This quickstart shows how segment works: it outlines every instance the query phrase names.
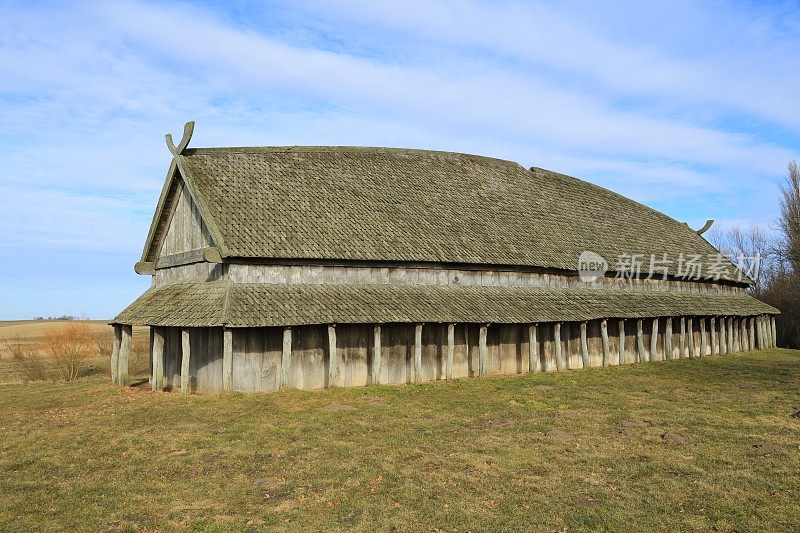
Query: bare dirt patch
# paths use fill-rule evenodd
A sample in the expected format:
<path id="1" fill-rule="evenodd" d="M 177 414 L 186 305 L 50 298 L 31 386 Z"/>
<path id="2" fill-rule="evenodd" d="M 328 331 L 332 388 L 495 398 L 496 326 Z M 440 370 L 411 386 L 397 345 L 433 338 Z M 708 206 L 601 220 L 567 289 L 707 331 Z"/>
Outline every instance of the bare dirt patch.
<path id="1" fill-rule="evenodd" d="M 696 439 L 690 435 L 680 433 L 672 431 L 667 431 L 661 434 L 661 439 L 665 442 L 677 444 L 692 444 L 696 443 Z"/>

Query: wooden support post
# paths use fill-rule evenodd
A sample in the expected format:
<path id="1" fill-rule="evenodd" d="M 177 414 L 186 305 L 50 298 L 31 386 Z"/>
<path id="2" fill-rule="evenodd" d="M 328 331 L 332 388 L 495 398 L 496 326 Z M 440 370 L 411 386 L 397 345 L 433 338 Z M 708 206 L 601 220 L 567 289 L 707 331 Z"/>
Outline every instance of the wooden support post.
<path id="1" fill-rule="evenodd" d="M 589 368 L 590 366 L 588 346 L 587 323 L 586 321 L 582 321 L 580 325 L 581 349 L 582 362 L 583 368 Z"/>
<path id="2" fill-rule="evenodd" d="M 710 317 L 710 327 L 709 331 L 711 348 L 711 355 L 718 355 L 718 346 L 716 332 L 716 317 Z"/>
<path id="3" fill-rule="evenodd" d="M 119 351 L 121 340 L 121 325 L 117 324 L 113 324 L 113 340 L 112 351 L 110 357 L 110 367 L 112 384 L 115 384 L 119 382 Z"/>
<path id="4" fill-rule="evenodd" d="M 726 329 L 728 337 L 728 353 L 735 353 L 736 349 L 734 341 L 734 332 L 733 317 L 728 317 L 726 325 Z"/>
<path id="5" fill-rule="evenodd" d="M 754 317 L 750 317 L 747 319 L 748 325 L 749 343 L 749 347 L 752 352 L 757 349 L 756 345 L 755 326 L 755 321 Z"/>
<path id="6" fill-rule="evenodd" d="M 373 353 L 371 375 L 372 384 L 381 384 L 382 359 L 382 341 L 381 337 L 382 329 L 381 324 L 375 324 L 373 328 Z M 448 373 L 452 365 L 451 354 L 448 343 Z"/>
<path id="7" fill-rule="evenodd" d="M 719 339 L 720 355 L 724 355 L 728 354 L 727 345 L 726 321 L 725 317 L 719 317 L 720 328 L 719 333 Z"/>
<path id="8" fill-rule="evenodd" d="M 529 372 L 537 372 L 541 371 L 539 357 L 538 332 L 538 324 L 531 324 L 528 329 L 529 345 Z"/>
<path id="9" fill-rule="evenodd" d="M 751 347 L 748 331 L 748 321 L 747 317 L 741 317 L 741 334 L 743 339 L 744 349 L 748 351 L 752 350 L 752 345 Z"/>
<path id="10" fill-rule="evenodd" d="M 680 319 L 679 347 L 679 358 L 687 358 L 686 347 L 686 321 L 685 317 L 681 316 Z"/>
<path id="11" fill-rule="evenodd" d="M 737 334 L 739 341 L 739 345 L 740 351 L 744 352 L 747 351 L 747 338 L 746 331 L 744 326 L 745 320 L 743 317 L 737 317 Z"/>
<path id="12" fill-rule="evenodd" d="M 671 361 L 673 358 L 673 318 L 669 316 L 666 320 L 665 333 L 665 353 L 666 359 Z"/>
<path id="13" fill-rule="evenodd" d="M 569 322 L 563 322 L 562 325 L 562 337 L 564 340 L 563 358 L 564 362 L 564 367 L 569 370 L 572 369 L 571 346 L 570 342 L 571 338 L 571 326 Z"/>
<path id="14" fill-rule="evenodd" d="M 280 388 L 284 388 L 289 386 L 291 378 L 292 356 L 292 328 L 289 326 L 285 326 L 283 330 L 283 340 L 281 360 Z"/>
<path id="15" fill-rule="evenodd" d="M 610 350 L 608 334 L 607 323 L 607 319 L 603 318 L 600 322 L 600 329 L 602 342 L 603 356 L 602 363 L 604 368 L 608 367 L 610 363 Z"/>
<path id="16" fill-rule="evenodd" d="M 232 329 L 227 328 L 223 328 L 223 391 L 233 391 L 233 336 Z"/>
<path id="17" fill-rule="evenodd" d="M 455 324 L 449 323 L 447 329 L 447 347 L 445 371 L 445 375 L 448 380 L 452 379 L 455 341 Z"/>
<path id="18" fill-rule="evenodd" d="M 708 355 L 706 351 L 707 346 L 706 325 L 706 321 L 705 317 L 699 317 L 700 337 L 700 347 L 699 356 L 702 357 Z"/>
<path id="19" fill-rule="evenodd" d="M 181 346 L 181 392 L 188 395 L 191 391 L 190 364 L 191 353 L 190 334 L 190 330 L 184 327 L 181 331 L 181 337 L 182 341 Z"/>
<path id="20" fill-rule="evenodd" d="M 777 348 L 777 333 L 776 320 L 775 315 L 770 315 L 770 316 L 769 320 L 771 325 L 772 339 L 772 346 L 773 348 Z"/>
<path id="21" fill-rule="evenodd" d="M 152 357 L 152 369 L 151 389 L 158 392 L 164 388 L 164 362 L 165 332 L 163 327 L 152 327 L 153 336 Z"/>
<path id="22" fill-rule="evenodd" d="M 650 348 L 650 352 L 649 361 L 655 361 L 659 359 L 657 352 L 658 342 L 659 322 L 659 318 L 653 318 L 651 328 Z"/>
<path id="23" fill-rule="evenodd" d="M 488 324 L 483 324 L 480 326 L 479 339 L 479 376 L 482 377 L 486 375 L 487 359 L 487 346 Z"/>
<path id="24" fill-rule="evenodd" d="M 732 316 L 731 321 L 731 325 L 733 341 L 733 352 L 741 352 L 740 340 L 739 335 L 739 327 L 738 318 Z"/>
<path id="25" fill-rule="evenodd" d="M 422 372 L 422 332 L 423 324 L 418 322 L 415 327 L 414 363 L 414 382 L 421 382 Z"/>
<path id="26" fill-rule="evenodd" d="M 560 371 L 564 370 L 563 355 L 562 351 L 561 334 L 561 322 L 557 322 L 553 324 L 553 338 L 555 354 L 555 359 L 557 370 Z"/>
<path id="27" fill-rule="evenodd" d="M 335 387 L 339 386 L 339 364 L 337 348 L 336 329 L 336 324 L 328 324 L 328 350 L 329 356 L 328 379 L 328 387 Z"/>
<path id="28" fill-rule="evenodd" d="M 625 319 L 619 319 L 619 364 L 621 365 L 625 364 Z"/>
<path id="29" fill-rule="evenodd" d="M 639 318 L 636 322 L 637 330 L 637 339 L 636 362 L 642 362 L 646 361 L 646 357 L 644 345 L 643 319 Z"/>
<path id="30" fill-rule="evenodd" d="M 694 340 L 694 320 L 692 316 L 687 319 L 687 349 L 689 358 L 694 358 L 696 355 L 696 344 Z"/>
<path id="31" fill-rule="evenodd" d="M 121 330 L 120 345 L 118 359 L 118 379 L 117 383 L 123 386 L 129 384 L 129 361 L 132 338 L 132 325 L 122 325 Z"/>

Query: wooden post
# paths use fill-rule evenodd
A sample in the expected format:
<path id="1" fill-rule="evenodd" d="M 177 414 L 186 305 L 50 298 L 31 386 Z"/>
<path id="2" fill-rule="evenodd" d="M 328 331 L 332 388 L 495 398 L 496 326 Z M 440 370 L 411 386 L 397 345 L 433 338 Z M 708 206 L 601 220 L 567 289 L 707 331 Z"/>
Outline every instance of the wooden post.
<path id="1" fill-rule="evenodd" d="M 754 317 L 749 317 L 747 321 L 748 323 L 749 343 L 749 347 L 752 352 L 757 349 L 756 345 L 755 328 L 755 322 Z"/>
<path id="2" fill-rule="evenodd" d="M 727 348 L 726 320 L 724 316 L 719 318 L 720 326 L 719 335 L 719 339 L 720 355 L 725 355 L 728 353 Z"/>
<path id="3" fill-rule="evenodd" d="M 289 386 L 291 378 L 292 354 L 292 328 L 289 326 L 285 326 L 283 330 L 283 340 L 281 362 L 280 388 L 284 388 Z"/>
<path id="4" fill-rule="evenodd" d="M 686 358 L 686 322 L 685 317 L 681 316 L 680 319 L 679 347 L 679 358 Z"/>
<path id="5" fill-rule="evenodd" d="M 710 329 L 709 329 L 711 349 L 711 355 L 718 355 L 718 346 L 716 334 L 716 317 L 711 316 L 710 321 Z"/>
<path id="6" fill-rule="evenodd" d="M 561 340 L 561 322 L 557 322 L 553 324 L 553 335 L 555 355 L 555 360 L 558 372 L 564 369 L 562 349 Z"/>
<path id="7" fill-rule="evenodd" d="M 483 324 L 480 326 L 479 339 L 479 376 L 482 377 L 486 375 L 487 357 L 487 346 L 488 324 Z"/>
<path id="8" fill-rule="evenodd" d="M 164 387 L 164 357 L 165 335 L 164 328 L 160 327 L 152 327 L 153 334 L 152 363 L 153 373 L 151 381 L 151 388 L 155 391 L 161 391 Z"/>
<path id="9" fill-rule="evenodd" d="M 625 319 L 619 319 L 619 364 L 621 365 L 625 364 Z"/>
<path id="10" fill-rule="evenodd" d="M 692 316 L 687 319 L 687 349 L 689 358 L 694 358 L 696 355 L 696 348 L 694 340 L 694 320 Z"/>
<path id="11" fill-rule="evenodd" d="M 736 349 L 734 341 L 734 332 L 733 317 L 728 317 L 726 327 L 728 338 L 728 353 L 735 353 Z"/>
<path id="12" fill-rule="evenodd" d="M 182 342 L 181 377 L 181 391 L 183 394 L 187 394 L 191 392 L 190 366 L 191 349 L 190 340 L 190 330 L 184 327 L 181 331 Z"/>
<path id="13" fill-rule="evenodd" d="M 422 332 L 423 324 L 418 322 L 415 327 L 415 337 L 414 360 L 414 369 L 415 373 L 414 378 L 414 382 L 421 382 L 422 370 Z"/>
<path id="14" fill-rule="evenodd" d="M 651 329 L 650 348 L 650 355 L 649 360 L 654 361 L 659 360 L 657 352 L 658 341 L 659 323 L 659 318 L 653 318 L 652 323 Z"/>
<path id="15" fill-rule="evenodd" d="M 636 362 L 642 362 L 647 361 L 644 347 L 643 326 L 643 319 L 639 318 L 636 322 L 637 330 L 637 345 Z"/>
<path id="16" fill-rule="evenodd" d="M 445 375 L 448 380 L 452 379 L 453 365 L 454 354 L 455 336 L 455 324 L 449 323 L 447 331 L 447 347 L 446 362 Z"/>
<path id="17" fill-rule="evenodd" d="M 110 357 L 110 364 L 112 385 L 119 382 L 119 351 L 121 340 L 121 325 L 117 324 L 113 324 L 113 340 L 112 351 Z"/>
<path id="18" fill-rule="evenodd" d="M 699 318 L 700 336 L 700 351 L 699 355 L 702 357 L 708 355 L 706 352 L 707 343 L 706 330 L 706 321 L 705 317 Z"/>
<path id="19" fill-rule="evenodd" d="M 776 320 L 775 315 L 770 315 L 770 318 L 769 318 L 771 326 L 772 338 L 772 346 L 773 348 L 777 348 L 777 333 Z"/>
<path id="20" fill-rule="evenodd" d="M 739 327 L 738 318 L 732 316 L 731 321 L 731 327 L 733 335 L 733 340 L 734 352 L 741 352 L 740 340 L 739 335 Z"/>
<path id="21" fill-rule="evenodd" d="M 336 324 L 328 324 L 328 347 L 329 357 L 328 380 L 328 388 L 339 386 L 339 365 L 337 349 L 336 332 Z"/>
<path id="22" fill-rule="evenodd" d="M 382 347 L 382 342 L 381 335 L 382 329 L 380 324 L 375 324 L 373 328 L 373 348 L 372 371 L 371 370 L 373 384 L 381 384 Z M 448 358 L 448 364 L 451 365 L 452 361 Z M 448 352 L 448 357 L 450 357 L 450 352 Z"/>
<path id="23" fill-rule="evenodd" d="M 223 328 L 223 391 L 233 391 L 233 345 L 232 330 L 228 328 Z"/>
<path id="24" fill-rule="evenodd" d="M 607 325 L 607 319 L 603 318 L 600 323 L 600 329 L 602 341 L 603 357 L 602 363 L 604 368 L 608 368 L 610 361 L 610 351 L 608 334 Z"/>
<path id="25" fill-rule="evenodd" d="M 129 381 L 129 360 L 132 338 L 132 325 L 121 325 L 121 332 L 120 345 L 118 359 L 118 379 L 117 383 L 121 385 L 127 385 Z"/>
<path id="26" fill-rule="evenodd" d="M 586 321 L 582 321 L 580 326 L 581 346 L 581 350 L 582 362 L 583 368 L 589 368 L 590 366 L 588 346 L 587 323 Z"/>
<path id="27" fill-rule="evenodd" d="M 745 317 L 737 317 L 737 333 L 739 338 L 740 346 L 740 350 L 744 352 L 748 350 L 746 329 L 745 326 Z"/>
<path id="28" fill-rule="evenodd" d="M 538 334 L 538 328 L 537 324 L 531 324 L 528 329 L 529 345 L 529 372 L 537 372 L 541 371 L 539 357 Z"/>
<path id="29" fill-rule="evenodd" d="M 673 320 L 671 316 L 666 319 L 665 334 L 665 353 L 666 359 L 671 361 L 673 358 Z"/>

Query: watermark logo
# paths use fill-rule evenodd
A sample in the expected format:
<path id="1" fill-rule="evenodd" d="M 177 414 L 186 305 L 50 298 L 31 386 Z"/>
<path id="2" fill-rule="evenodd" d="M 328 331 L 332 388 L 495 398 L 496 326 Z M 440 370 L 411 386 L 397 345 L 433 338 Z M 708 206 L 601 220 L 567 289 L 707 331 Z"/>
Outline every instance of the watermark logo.
<path id="1" fill-rule="evenodd" d="M 609 263 L 599 254 L 592 251 L 583 251 L 578 258 L 578 270 L 581 281 L 589 283 L 604 277 L 608 269 Z"/>

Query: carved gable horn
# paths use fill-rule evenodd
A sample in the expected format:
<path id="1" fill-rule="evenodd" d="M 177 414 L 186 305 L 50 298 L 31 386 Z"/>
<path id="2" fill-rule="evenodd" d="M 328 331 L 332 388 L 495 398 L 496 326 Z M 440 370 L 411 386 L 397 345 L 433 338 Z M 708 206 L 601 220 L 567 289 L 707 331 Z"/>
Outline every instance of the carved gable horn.
<path id="1" fill-rule="evenodd" d="M 179 144 L 175 146 L 171 133 L 165 134 L 167 146 L 173 156 L 181 155 L 188 145 L 191 139 L 195 125 L 194 121 L 190 121 L 185 124 L 183 136 Z"/>

